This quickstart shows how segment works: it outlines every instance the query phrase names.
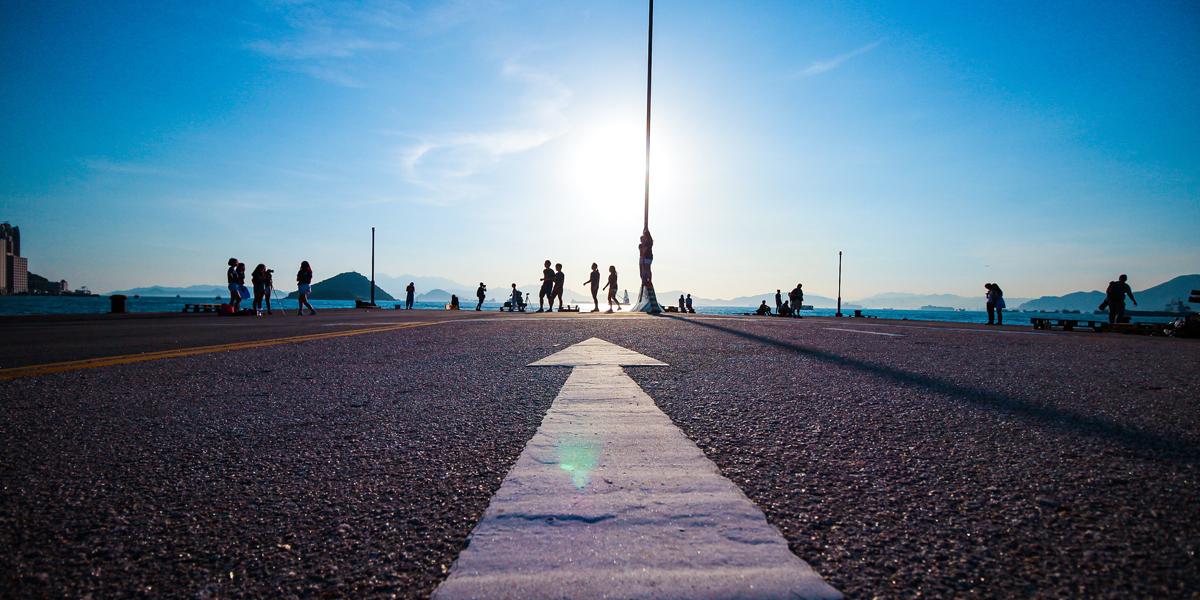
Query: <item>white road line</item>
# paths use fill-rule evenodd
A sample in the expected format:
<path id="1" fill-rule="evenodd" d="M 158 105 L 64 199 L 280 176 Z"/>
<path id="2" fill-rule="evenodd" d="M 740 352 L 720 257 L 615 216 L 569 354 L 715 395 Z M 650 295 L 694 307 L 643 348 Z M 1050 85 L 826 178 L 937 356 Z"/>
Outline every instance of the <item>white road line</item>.
<path id="1" fill-rule="evenodd" d="M 873 332 L 854 329 L 832 328 L 826 328 L 826 330 L 858 333 L 871 335 L 895 337 L 905 337 L 901 334 L 897 334 L 881 332 Z"/>
<path id="2" fill-rule="evenodd" d="M 570 366 L 575 367 L 538 429 L 503 482 L 446 579 L 433 594 L 434 599 L 489 598 L 841 598 L 840 594 L 789 549 L 786 541 L 758 509 L 652 401 L 621 366 L 667 366 L 657 360 L 592 337 L 529 366 Z"/>

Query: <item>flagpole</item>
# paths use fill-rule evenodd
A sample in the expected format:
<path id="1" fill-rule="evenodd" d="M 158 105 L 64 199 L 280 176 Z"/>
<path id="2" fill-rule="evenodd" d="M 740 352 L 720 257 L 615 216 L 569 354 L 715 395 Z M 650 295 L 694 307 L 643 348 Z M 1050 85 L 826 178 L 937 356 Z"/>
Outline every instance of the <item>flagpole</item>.
<path id="1" fill-rule="evenodd" d="M 644 230 L 648 232 L 648 223 L 650 188 L 651 114 L 652 64 L 653 32 L 653 10 L 654 4 L 653 0 L 649 0 L 648 35 L 647 85 L 646 104 L 646 141 L 645 164 L 644 207 Z"/>

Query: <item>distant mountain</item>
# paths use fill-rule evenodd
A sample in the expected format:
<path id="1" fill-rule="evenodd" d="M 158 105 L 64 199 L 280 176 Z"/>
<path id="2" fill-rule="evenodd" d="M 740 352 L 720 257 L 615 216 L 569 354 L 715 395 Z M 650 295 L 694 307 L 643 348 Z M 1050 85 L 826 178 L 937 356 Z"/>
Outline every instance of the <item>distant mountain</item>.
<path id="1" fill-rule="evenodd" d="M 121 294 L 129 296 L 138 295 L 146 297 L 173 297 L 178 296 L 185 297 L 206 298 L 219 295 L 228 296 L 228 286 L 223 286 L 202 284 L 183 287 L 169 287 L 156 285 L 147 287 L 139 287 L 126 290 L 115 290 L 108 294 Z"/>
<path id="2" fill-rule="evenodd" d="M 765 299 L 770 306 L 774 306 L 774 290 L 760 294 L 743 296 L 726 299 L 716 299 L 693 296 L 693 305 L 713 307 L 721 306 L 744 307 L 758 306 Z M 831 307 L 836 306 L 836 300 L 822 295 L 805 293 L 803 304 L 818 307 Z M 671 305 L 677 305 L 679 296 L 687 293 L 679 290 L 671 290 L 658 293 L 658 299 L 660 303 Z M 788 300 L 787 295 L 790 290 L 780 290 L 784 301 Z M 635 290 L 631 292 L 631 297 L 635 297 Z"/>
<path id="3" fill-rule="evenodd" d="M 441 288 L 436 288 L 427 292 L 415 295 L 415 301 L 420 302 L 436 302 L 440 303 L 449 302 L 452 294 L 458 294 L 461 303 L 464 299 L 464 295 L 457 292 L 450 292 Z"/>
<path id="4" fill-rule="evenodd" d="M 1128 309 L 1161 311 L 1168 309 L 1168 305 L 1178 300 L 1186 301 L 1191 289 L 1200 289 L 1200 273 L 1175 277 L 1168 281 L 1134 293 L 1139 305 L 1134 308 L 1130 302 Z M 1043 311 L 1076 310 L 1087 312 L 1096 310 L 1105 297 L 1101 290 L 1073 292 L 1062 296 L 1046 296 L 1023 303 L 1018 307 L 1022 310 L 1039 310 Z"/>
<path id="5" fill-rule="evenodd" d="M 357 272 L 345 272 L 312 285 L 312 291 L 308 298 L 320 300 L 352 300 L 359 299 L 366 300 L 370 298 L 371 284 L 370 279 Z M 375 289 L 375 301 L 389 301 L 396 300 L 376 284 Z M 287 295 L 287 299 L 295 299 L 299 296 L 295 291 Z"/>
<path id="6" fill-rule="evenodd" d="M 397 276 L 377 275 L 376 280 L 377 285 L 395 290 L 402 295 L 409 282 L 413 283 L 416 290 L 417 298 L 426 293 L 430 293 L 437 290 L 459 295 L 460 299 L 465 296 L 473 297 L 477 284 L 465 284 L 442 277 L 405 274 Z"/>
<path id="7" fill-rule="evenodd" d="M 967 297 L 951 294 L 919 294 L 895 292 L 890 292 L 873 295 L 868 297 L 854 300 L 855 304 L 870 308 L 891 308 L 907 310 L 917 310 L 929 305 L 956 309 L 977 310 L 985 310 L 986 301 L 981 285 L 981 295 Z M 1005 296 L 1005 304 L 1009 307 L 1015 307 L 1030 299 Z"/>

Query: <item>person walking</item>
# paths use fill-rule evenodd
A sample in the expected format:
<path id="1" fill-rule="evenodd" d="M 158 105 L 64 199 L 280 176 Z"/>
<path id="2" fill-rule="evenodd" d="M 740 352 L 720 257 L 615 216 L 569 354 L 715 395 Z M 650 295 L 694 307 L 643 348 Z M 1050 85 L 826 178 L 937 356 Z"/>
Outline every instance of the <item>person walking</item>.
<path id="1" fill-rule="evenodd" d="M 485 299 L 486 293 L 486 285 L 481 281 L 477 289 L 476 293 L 478 301 L 475 311 L 481 311 Z"/>
<path id="2" fill-rule="evenodd" d="M 228 266 L 227 273 L 227 283 L 230 294 L 230 303 L 235 313 L 239 310 L 240 306 L 241 298 L 238 286 L 237 265 L 239 261 L 235 258 L 230 258 L 227 262 Z"/>
<path id="3" fill-rule="evenodd" d="M 1135 306 L 1138 304 L 1130 287 L 1127 282 L 1128 278 L 1126 274 L 1121 274 L 1117 281 L 1110 282 L 1105 292 L 1106 298 L 1104 302 L 1100 307 L 1102 310 L 1107 307 L 1109 314 L 1109 323 L 1112 324 L 1124 322 L 1126 309 L 1125 300 L 1126 295 L 1132 301 Z"/>
<path id="4" fill-rule="evenodd" d="M 267 270 L 265 264 L 259 263 L 251 273 L 251 278 L 253 290 L 253 306 L 256 316 L 262 316 L 263 301 L 267 293 Z"/>
<path id="5" fill-rule="evenodd" d="M 690 313 L 694 313 L 693 303 L 691 295 L 688 293 L 685 300 L 686 312 Z"/>
<path id="6" fill-rule="evenodd" d="M 783 303 L 782 299 L 781 290 L 777 289 L 774 297 L 776 309 L 776 314 L 781 314 L 782 303 Z"/>
<path id="7" fill-rule="evenodd" d="M 410 282 L 405 288 L 406 292 L 406 301 L 405 299 L 406 310 L 410 310 L 413 309 L 415 291 L 415 287 L 414 282 Z"/>
<path id="8" fill-rule="evenodd" d="M 607 289 L 607 300 L 609 307 L 606 313 L 612 313 L 614 304 L 616 305 L 617 310 L 621 310 L 621 302 L 617 299 L 618 275 L 615 266 L 610 265 L 608 278 L 604 288 Z"/>
<path id="9" fill-rule="evenodd" d="M 583 283 L 589 285 L 590 285 L 590 290 L 594 303 L 594 309 L 590 312 L 599 312 L 598 301 L 598 292 L 600 288 L 600 274 L 597 263 L 592 263 L 591 268 L 591 272 L 588 280 Z"/>
<path id="10" fill-rule="evenodd" d="M 297 288 L 298 300 L 298 316 L 303 315 L 303 310 L 306 306 L 312 316 L 317 314 L 307 298 L 311 292 L 311 283 L 313 276 L 313 272 L 308 261 L 302 261 L 296 277 L 298 286 Z"/>
<path id="11" fill-rule="evenodd" d="M 550 304 L 551 312 L 553 309 L 553 302 L 556 297 L 559 304 L 559 312 L 563 312 L 563 298 L 565 283 L 565 274 L 562 270 L 562 263 L 555 263 L 555 272 L 553 275 L 553 286 L 551 294 Z"/>
<path id="12" fill-rule="evenodd" d="M 551 261 L 548 259 L 544 261 L 543 277 L 541 279 L 541 287 L 539 290 L 539 308 L 538 313 L 545 312 L 543 301 L 548 299 L 552 312 L 553 306 L 553 291 L 555 274 L 553 269 L 551 269 Z"/>

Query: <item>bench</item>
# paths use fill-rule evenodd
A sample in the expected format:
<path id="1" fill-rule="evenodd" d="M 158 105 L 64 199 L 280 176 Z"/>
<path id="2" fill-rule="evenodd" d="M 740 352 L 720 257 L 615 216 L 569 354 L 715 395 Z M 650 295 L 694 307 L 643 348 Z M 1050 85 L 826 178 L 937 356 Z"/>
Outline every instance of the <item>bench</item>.
<path id="1" fill-rule="evenodd" d="M 217 312 L 220 305 L 212 303 L 185 303 L 183 306 L 182 312 L 186 313 L 191 312 L 196 313 L 205 312 L 203 313 Z"/>
<path id="2" fill-rule="evenodd" d="M 1064 318 L 1031 317 L 1030 321 L 1034 329 L 1043 330 L 1050 330 L 1056 327 L 1060 328 L 1064 331 L 1072 331 L 1077 327 L 1087 327 L 1096 332 L 1102 332 L 1109 324 L 1105 321 Z"/>

